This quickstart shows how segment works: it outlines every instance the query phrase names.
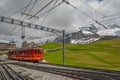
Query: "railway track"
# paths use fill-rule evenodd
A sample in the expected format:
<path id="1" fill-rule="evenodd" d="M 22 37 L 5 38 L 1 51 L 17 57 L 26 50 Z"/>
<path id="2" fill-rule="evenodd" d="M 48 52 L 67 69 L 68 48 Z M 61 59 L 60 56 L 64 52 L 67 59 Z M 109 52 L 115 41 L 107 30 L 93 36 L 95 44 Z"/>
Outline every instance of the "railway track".
<path id="1" fill-rule="evenodd" d="M 44 66 L 37 63 L 38 64 L 24 63 L 19 63 L 13 62 L 15 63 L 10 63 L 12 64 L 28 68 L 32 69 L 37 70 L 43 71 L 56 74 L 65 76 L 70 77 L 75 79 L 84 80 L 120 80 L 120 72 L 118 71 L 105 70 L 101 69 L 87 68 L 79 68 L 71 66 L 71 67 L 69 66 L 55 65 L 54 64 L 47 66 L 49 64 L 44 64 Z"/>
<path id="2" fill-rule="evenodd" d="M 20 74 L 15 71 L 4 62 L 5 61 L 0 60 L 0 80 L 33 80 L 33 79 L 27 76 L 20 75 Z"/>
<path id="3" fill-rule="evenodd" d="M 98 71 L 102 73 L 105 73 L 103 72 L 108 73 L 120 74 L 120 71 L 112 70 L 100 69 L 96 68 L 84 67 L 76 66 L 68 65 L 58 64 L 48 63 L 42 62 L 37 63 L 41 65 L 42 64 L 46 65 L 44 66 L 48 65 L 56 67 L 57 66 L 61 68 L 68 68 L 78 70 L 87 70 L 90 71 L 88 70 L 93 71 L 95 72 L 96 70 L 98 73 Z"/>

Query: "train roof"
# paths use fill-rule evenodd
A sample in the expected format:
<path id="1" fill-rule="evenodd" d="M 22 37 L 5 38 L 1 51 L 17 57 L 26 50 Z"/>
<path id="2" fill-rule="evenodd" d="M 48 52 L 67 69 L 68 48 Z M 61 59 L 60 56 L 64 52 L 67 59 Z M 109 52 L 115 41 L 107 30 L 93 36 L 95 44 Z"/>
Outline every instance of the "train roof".
<path id="1" fill-rule="evenodd" d="M 37 49 L 44 49 L 42 48 L 18 48 L 10 50 L 11 51 L 15 50 L 13 51 L 18 50 L 26 50 Z"/>

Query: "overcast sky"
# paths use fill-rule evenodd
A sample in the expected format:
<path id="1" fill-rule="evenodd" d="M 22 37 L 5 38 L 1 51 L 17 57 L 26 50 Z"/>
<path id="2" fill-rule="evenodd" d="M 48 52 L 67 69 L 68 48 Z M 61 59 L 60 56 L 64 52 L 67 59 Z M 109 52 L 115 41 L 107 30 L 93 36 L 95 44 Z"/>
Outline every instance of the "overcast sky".
<path id="1" fill-rule="evenodd" d="M 95 22 L 89 18 L 76 10 L 70 6 L 64 3 L 63 4 L 59 6 L 53 10 L 48 14 L 46 18 L 44 17 L 46 16 L 40 16 L 39 20 L 35 22 L 35 24 L 42 25 L 53 28 L 61 30 L 64 29 L 68 32 L 75 31 L 79 28 L 77 27 L 83 27 L 85 25 L 90 24 Z M 69 0 L 69 2 L 83 12 L 91 17 L 100 21 L 110 19 L 108 18 L 112 18 L 108 16 L 108 15 L 113 15 L 120 14 L 120 0 Z M 25 10 L 23 10 L 16 14 L 12 16 L 10 16 L 12 14 L 18 10 L 19 10 L 24 7 L 28 4 L 30 0 L 0 0 L 0 15 L 2 15 L 8 17 L 9 15 L 11 18 L 20 19 L 21 14 L 20 13 L 24 11 Z M 0 36 L 1 35 L 0 39 L 6 38 L 6 36 L 2 35 L 1 34 L 5 34 L 21 36 L 20 35 L 21 30 L 19 29 L 22 27 L 18 26 L 17 27 L 14 25 L 9 25 L 5 23 L 1 23 L 0 21 Z M 33 35 L 36 36 L 44 36 L 49 34 L 48 32 L 44 32 L 36 30 L 26 28 L 26 36 L 32 37 Z M 39 10 L 51 0 L 38 0 L 38 1 L 34 7 L 31 13 L 29 14 L 33 14 Z M 56 0 L 53 3 L 37 15 L 35 16 L 38 16 L 48 10 L 52 7 Z M 32 5 L 26 11 L 26 13 L 28 13 Z M 58 3 L 62 1 L 60 0 L 58 0 Z M 107 16 L 109 17 L 104 18 L 102 18 L 106 16 Z M 24 15 L 22 19 L 24 19 L 25 15 Z M 27 19 L 24 21 L 28 21 Z M 34 1 L 36 0 L 32 0 Z"/>

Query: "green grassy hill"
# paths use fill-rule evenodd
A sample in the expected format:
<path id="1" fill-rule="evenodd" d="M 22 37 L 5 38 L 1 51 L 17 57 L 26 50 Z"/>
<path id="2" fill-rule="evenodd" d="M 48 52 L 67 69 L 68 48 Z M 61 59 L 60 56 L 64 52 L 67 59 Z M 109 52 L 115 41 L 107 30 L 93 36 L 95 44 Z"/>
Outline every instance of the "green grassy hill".
<path id="1" fill-rule="evenodd" d="M 115 39 L 111 40 L 105 40 L 96 42 L 89 44 L 65 44 L 65 64 L 80 66 L 86 67 L 101 68 L 105 69 L 120 70 L 120 39 Z M 58 50 L 60 51 L 50 52 L 45 52 L 45 55 L 44 56 L 46 61 L 53 63 L 62 64 L 62 50 Z M 43 47 L 45 50 L 48 49 L 60 48 L 61 46 L 61 44 L 59 43 L 49 43 L 42 45 L 39 47 Z"/>

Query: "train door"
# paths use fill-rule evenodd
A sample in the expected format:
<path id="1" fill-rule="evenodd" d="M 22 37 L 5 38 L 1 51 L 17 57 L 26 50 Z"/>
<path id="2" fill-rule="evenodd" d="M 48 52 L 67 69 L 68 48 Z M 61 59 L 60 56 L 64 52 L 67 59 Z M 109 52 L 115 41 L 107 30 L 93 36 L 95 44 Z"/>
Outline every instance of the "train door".
<path id="1" fill-rule="evenodd" d="M 40 59 L 41 61 L 43 58 L 43 49 L 37 49 L 37 52 L 38 56 Z"/>

